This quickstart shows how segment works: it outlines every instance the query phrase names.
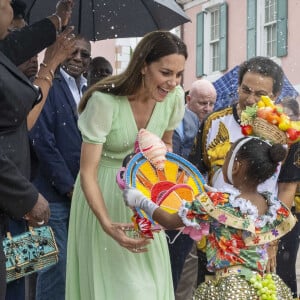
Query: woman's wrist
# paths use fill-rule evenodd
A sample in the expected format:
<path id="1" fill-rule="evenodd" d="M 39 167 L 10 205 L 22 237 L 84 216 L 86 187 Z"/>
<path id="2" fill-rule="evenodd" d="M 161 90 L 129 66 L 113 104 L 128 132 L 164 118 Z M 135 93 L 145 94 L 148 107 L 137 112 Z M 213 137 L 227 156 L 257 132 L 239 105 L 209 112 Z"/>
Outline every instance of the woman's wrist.
<path id="1" fill-rule="evenodd" d="M 35 82 L 36 84 L 38 80 L 39 82 L 39 80 L 47 82 L 49 86 L 50 89 L 52 85 L 52 79 L 48 76 L 43 76 L 39 75 L 35 77 Z"/>
<path id="2" fill-rule="evenodd" d="M 44 62 L 43 61 L 40 65 L 40 68 L 38 73 L 36 77 L 34 78 L 37 80 L 41 80 L 46 81 L 49 85 L 51 88 L 54 77 L 54 71 Z"/>
<path id="3" fill-rule="evenodd" d="M 62 30 L 62 22 L 61 17 L 57 14 L 56 13 L 52 14 L 52 15 L 48 17 L 54 25 L 56 29 L 57 34 L 60 34 Z"/>
<path id="4" fill-rule="evenodd" d="M 50 75 L 50 76 L 53 81 L 54 77 L 54 72 L 55 68 L 49 65 L 44 62 L 42 62 L 41 64 L 40 62 L 40 67 L 38 75 L 39 74 Z"/>

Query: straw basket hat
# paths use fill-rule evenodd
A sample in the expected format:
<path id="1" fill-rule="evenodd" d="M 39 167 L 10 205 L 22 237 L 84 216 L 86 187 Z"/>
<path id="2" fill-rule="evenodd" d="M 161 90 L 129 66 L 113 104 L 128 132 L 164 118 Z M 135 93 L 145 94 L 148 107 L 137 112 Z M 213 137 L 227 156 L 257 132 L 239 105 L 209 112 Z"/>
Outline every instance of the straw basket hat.
<path id="1" fill-rule="evenodd" d="M 253 131 L 254 135 L 258 136 L 267 140 L 273 143 L 287 144 L 288 140 L 287 141 L 287 136 L 285 132 L 281 130 L 276 126 L 261 118 L 258 117 L 253 120 L 252 128 L 253 126 Z"/>

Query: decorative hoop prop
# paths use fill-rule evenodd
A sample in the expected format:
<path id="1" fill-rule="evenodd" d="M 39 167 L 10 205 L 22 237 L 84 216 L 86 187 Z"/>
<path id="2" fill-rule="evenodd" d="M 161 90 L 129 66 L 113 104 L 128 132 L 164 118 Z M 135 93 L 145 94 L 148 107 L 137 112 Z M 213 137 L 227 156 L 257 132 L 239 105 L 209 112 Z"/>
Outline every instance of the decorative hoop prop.
<path id="1" fill-rule="evenodd" d="M 170 152 L 167 152 L 165 165 L 163 170 L 156 169 L 143 155 L 142 153 L 138 153 L 132 157 L 126 168 L 125 174 L 125 182 L 126 186 L 130 186 L 138 189 L 145 194 L 148 198 L 151 198 L 151 189 L 154 184 L 163 181 L 167 181 L 179 184 L 188 184 L 193 190 L 195 195 L 204 191 L 205 180 L 201 174 L 195 166 L 180 156 Z"/>
<path id="2" fill-rule="evenodd" d="M 142 192 L 146 197 L 170 213 L 176 213 L 182 204 L 182 200 L 190 202 L 194 200 L 196 195 L 204 191 L 204 186 L 205 182 L 203 177 L 196 167 L 188 161 L 176 154 L 167 152 L 163 168 L 156 168 L 141 152 L 134 155 L 128 163 L 125 170 L 122 168 L 125 186 L 135 188 Z M 138 222 L 142 219 L 143 221 L 144 236 L 152 238 L 152 231 L 158 230 L 159 226 L 144 212 L 137 208 L 137 213 L 133 218 L 137 231 L 142 229 Z M 145 229 L 145 219 L 149 220 L 149 226 Z"/>

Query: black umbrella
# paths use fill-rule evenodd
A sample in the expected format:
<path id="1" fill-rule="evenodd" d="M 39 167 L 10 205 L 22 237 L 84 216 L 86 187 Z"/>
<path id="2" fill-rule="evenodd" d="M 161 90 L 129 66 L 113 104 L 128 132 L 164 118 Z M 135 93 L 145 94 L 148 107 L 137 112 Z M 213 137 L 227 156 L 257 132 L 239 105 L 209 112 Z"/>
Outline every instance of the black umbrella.
<path id="1" fill-rule="evenodd" d="M 75 26 L 75 31 L 80 34 L 93 41 L 115 38 L 140 37 L 151 31 L 160 29 L 169 30 L 189 21 L 190 20 L 178 4 L 173 0 L 76 0 L 73 9 L 71 24 Z M 24 0 L 27 5 L 27 12 L 26 17 L 29 24 L 33 23 L 54 12 L 57 1 L 51 0 Z"/>

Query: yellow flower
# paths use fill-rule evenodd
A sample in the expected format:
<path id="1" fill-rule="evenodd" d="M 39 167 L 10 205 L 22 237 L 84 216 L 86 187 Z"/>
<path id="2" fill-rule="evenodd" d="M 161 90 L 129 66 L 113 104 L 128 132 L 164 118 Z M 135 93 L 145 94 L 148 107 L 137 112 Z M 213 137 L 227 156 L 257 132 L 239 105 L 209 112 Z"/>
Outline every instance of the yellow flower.
<path id="1" fill-rule="evenodd" d="M 258 108 L 260 108 L 265 107 L 265 103 L 261 100 L 260 99 L 257 103 Z"/>
<path id="2" fill-rule="evenodd" d="M 267 96 L 261 96 L 261 102 L 262 100 L 265 105 L 266 106 L 271 107 L 275 107 L 275 105 L 273 101 Z"/>

